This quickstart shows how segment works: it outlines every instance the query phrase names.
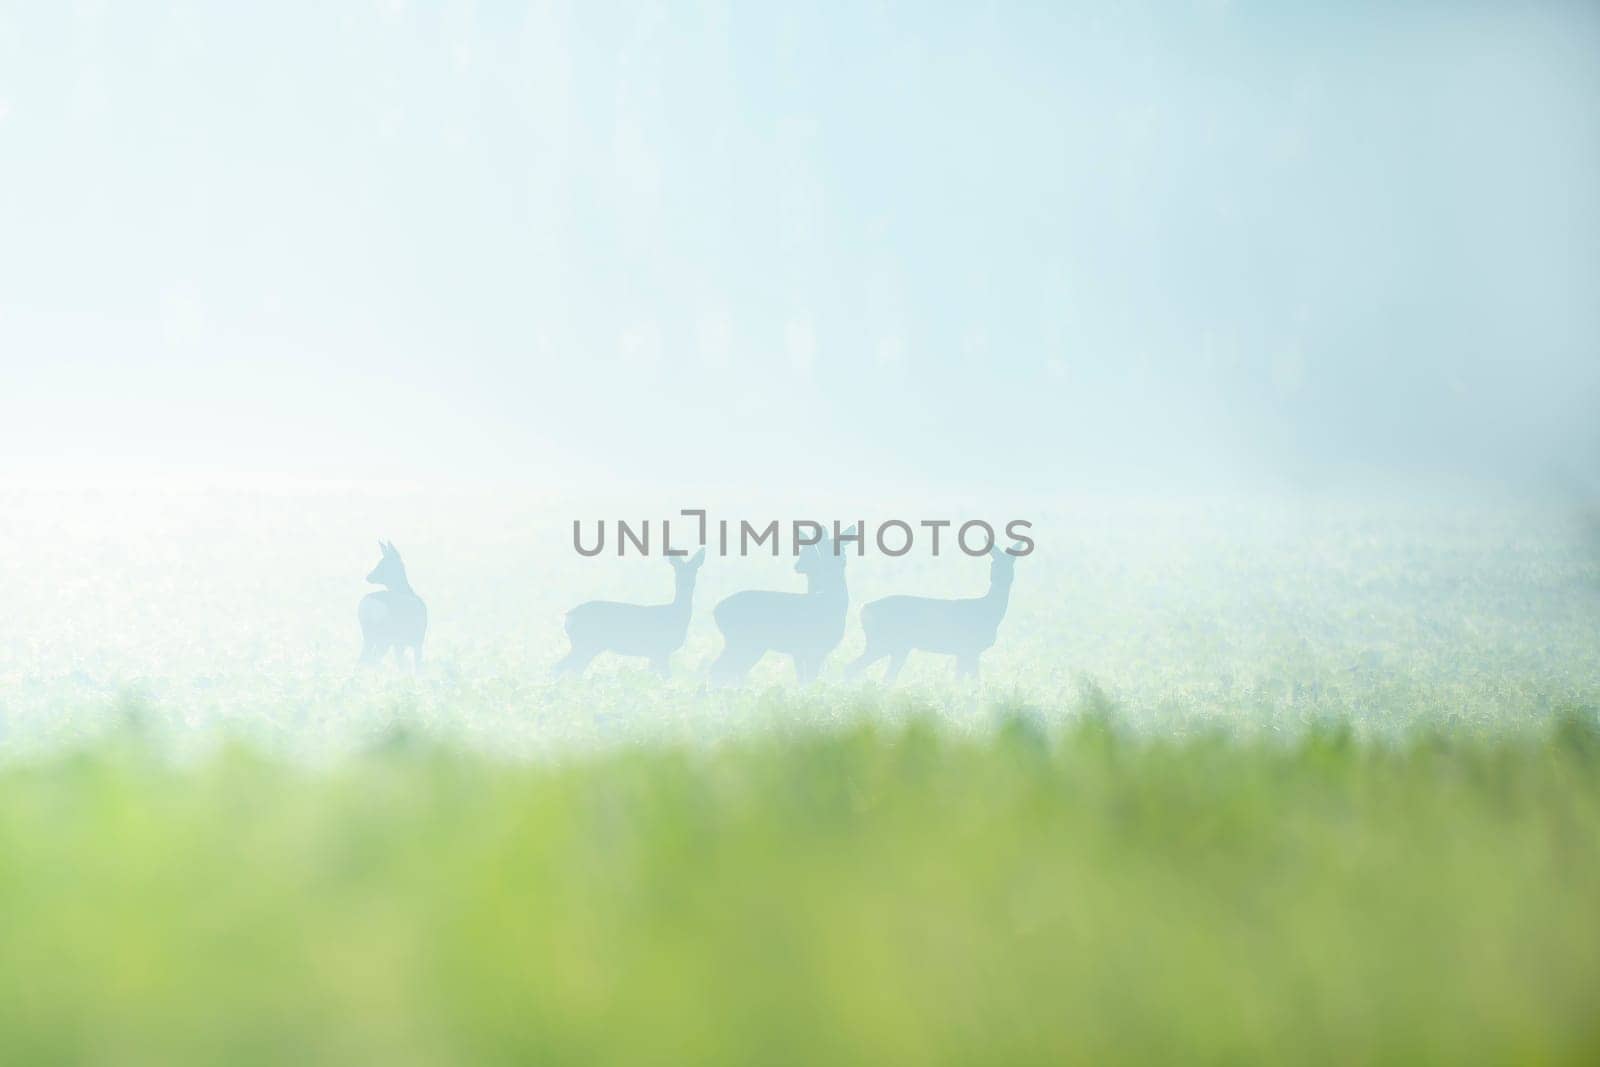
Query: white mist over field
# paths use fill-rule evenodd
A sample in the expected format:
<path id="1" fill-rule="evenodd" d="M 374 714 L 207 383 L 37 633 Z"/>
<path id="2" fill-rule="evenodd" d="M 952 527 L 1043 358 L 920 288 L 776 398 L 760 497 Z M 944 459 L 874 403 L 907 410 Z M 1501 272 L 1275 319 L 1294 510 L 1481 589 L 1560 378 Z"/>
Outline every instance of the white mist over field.
<path id="1" fill-rule="evenodd" d="M 562 616 L 591 597 L 660 604 L 672 598 L 672 570 L 658 557 L 580 557 L 571 549 L 571 516 L 615 521 L 610 501 L 483 492 L 208 492 L 149 490 L 1 492 L 0 744 L 9 758 L 85 743 L 133 722 L 176 752 L 203 754 L 230 737 L 317 761 L 367 746 L 397 728 L 440 736 L 503 756 L 543 756 L 647 740 L 701 744 L 752 731 L 934 713 L 957 732 L 991 730 L 996 707 L 1028 708 L 1054 722 L 1101 693 L 1118 703 L 1129 727 L 1163 734 L 1213 730 L 1291 737 L 1332 720 L 1378 736 L 1443 725 L 1496 734 L 1538 729 L 1565 709 L 1600 704 L 1600 571 L 1590 536 L 1565 508 L 1394 499 L 1083 497 L 1025 504 L 1039 547 L 1017 563 L 1009 609 L 977 684 L 957 678 L 951 658 L 915 652 L 893 690 L 844 672 L 864 646 L 859 605 L 895 593 L 974 598 L 987 589 L 989 563 L 959 554 L 850 557 L 848 623 L 816 686 L 797 690 L 788 658 L 768 655 L 742 687 L 708 686 L 709 667 L 723 645 L 711 608 L 738 589 L 803 590 L 792 556 L 709 557 L 701 571 L 685 642 L 663 681 L 642 660 L 602 655 L 579 681 L 550 675 L 568 648 Z M 431 616 L 422 669 L 360 668 L 357 610 L 381 537 L 394 541 Z M 899 503 L 905 517 L 1007 515 L 990 499 Z M 718 516 L 778 517 L 765 500 L 701 499 Z M 858 500 L 841 520 L 887 516 Z M 664 508 L 623 518 L 676 517 Z"/>
<path id="2" fill-rule="evenodd" d="M 597 488 L 692 485 L 879 491 L 892 486 L 1026 489 L 1362 486 L 1371 480 L 1450 478 L 1557 489 L 1595 483 L 1600 385 L 1600 12 L 1591 4 L 1094 5 L 426 3 L 366 4 L 4 5 L 0 18 L 0 473 L 8 481 L 515 482 Z"/>
<path id="3" fill-rule="evenodd" d="M 709 560 L 669 683 L 607 656 L 584 683 L 551 683 L 566 610 L 589 597 L 666 601 L 673 575 L 661 560 L 575 554 L 571 521 L 662 519 L 696 506 L 733 520 L 1030 519 L 1039 548 L 1018 564 L 1010 607 L 978 687 L 955 681 L 947 658 L 913 656 L 890 708 L 932 707 L 974 729 L 996 702 L 1059 710 L 1102 690 L 1150 729 L 1214 724 L 1290 733 L 1331 715 L 1376 731 L 1441 719 L 1514 726 L 1598 697 L 1600 451 L 1600 10 L 1589 4 L 1095 5 L 382 4 L 0 6 L 0 738 L 12 753 L 74 742 L 131 717 L 186 745 L 239 733 L 298 752 L 335 751 L 401 721 L 511 752 L 662 735 L 698 739 L 783 717 L 791 666 L 770 656 L 741 695 L 704 689 L 720 640 L 709 609 L 736 589 L 801 590 L 791 557 Z M 842 717 L 873 691 L 837 671 L 862 646 L 858 605 L 889 593 L 978 597 L 988 588 L 986 561 L 917 553 L 850 561 L 850 622 L 823 678 Z M 422 671 L 357 671 L 357 606 L 382 538 L 396 543 L 431 614 Z"/>

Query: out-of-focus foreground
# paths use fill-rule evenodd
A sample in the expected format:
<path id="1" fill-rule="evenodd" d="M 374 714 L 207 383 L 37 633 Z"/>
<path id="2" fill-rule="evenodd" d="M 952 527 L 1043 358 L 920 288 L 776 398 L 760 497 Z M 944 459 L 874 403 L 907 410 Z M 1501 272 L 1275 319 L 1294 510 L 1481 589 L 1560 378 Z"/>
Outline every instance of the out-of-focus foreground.
<path id="1" fill-rule="evenodd" d="M 1113 710 L 1090 700 L 1055 737 L 1027 716 L 1005 719 L 987 741 L 953 741 L 930 723 L 738 742 L 713 751 L 638 750 L 552 766 L 514 765 L 403 738 L 323 773 L 231 751 L 186 770 L 167 767 L 135 738 L 0 775 L 0 1055 L 11 1063 L 864 1062 L 1593 1062 L 1600 1048 L 1593 996 L 1600 965 L 1600 735 L 1591 713 L 1565 715 L 1544 738 L 1485 742 L 1432 734 L 1395 747 L 1316 730 L 1291 746 L 1216 738 L 1157 740 L 1123 735 Z"/>

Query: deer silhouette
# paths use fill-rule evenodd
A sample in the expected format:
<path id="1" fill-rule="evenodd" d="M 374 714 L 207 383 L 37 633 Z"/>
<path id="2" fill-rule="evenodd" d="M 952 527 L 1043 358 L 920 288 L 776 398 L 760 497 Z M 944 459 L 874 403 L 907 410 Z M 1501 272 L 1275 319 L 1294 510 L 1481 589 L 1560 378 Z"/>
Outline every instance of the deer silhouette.
<path id="1" fill-rule="evenodd" d="M 725 640 L 725 648 L 711 666 L 712 680 L 719 682 L 738 682 L 767 651 L 777 651 L 792 656 L 798 680 L 804 685 L 815 678 L 828 654 L 838 645 L 844 633 L 848 596 L 845 580 L 845 560 L 835 540 L 803 548 L 793 570 L 807 577 L 806 593 L 748 590 L 729 595 L 714 608 L 714 619 Z"/>
<path id="2" fill-rule="evenodd" d="M 886 656 L 890 659 L 883 681 L 888 685 L 895 680 L 911 650 L 916 649 L 954 656 L 959 676 L 977 676 L 980 655 L 995 643 L 998 627 L 1007 610 L 1017 555 L 991 547 L 990 587 L 982 598 L 946 599 L 899 595 L 882 598 L 866 604 L 860 613 L 867 640 L 866 650 L 846 668 L 854 676 Z"/>
<path id="3" fill-rule="evenodd" d="M 423 642 L 427 627 L 426 605 L 410 586 L 402 558 L 392 543 L 378 542 L 382 555 L 377 565 L 367 576 L 367 582 L 385 586 L 385 590 L 368 594 L 359 603 L 358 616 L 363 635 L 362 663 L 377 663 L 393 648 L 397 663 L 403 663 L 403 650 L 409 649 L 413 670 L 420 664 Z"/>
<path id="4" fill-rule="evenodd" d="M 682 646 L 687 632 L 697 574 L 706 557 L 703 547 L 689 560 L 674 556 L 665 557 L 674 569 L 675 589 L 673 600 L 666 604 L 640 605 L 603 601 L 588 601 L 567 612 L 565 628 L 572 646 L 569 653 L 554 666 L 555 674 L 582 673 L 594 656 L 603 651 L 648 658 L 652 668 L 665 678 L 669 673 L 669 656 Z"/>

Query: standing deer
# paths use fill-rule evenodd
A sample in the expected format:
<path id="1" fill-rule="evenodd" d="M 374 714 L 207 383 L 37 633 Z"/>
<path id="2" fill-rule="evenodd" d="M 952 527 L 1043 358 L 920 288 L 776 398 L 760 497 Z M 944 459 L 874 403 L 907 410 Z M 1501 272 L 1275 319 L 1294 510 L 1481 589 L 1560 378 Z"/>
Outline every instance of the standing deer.
<path id="1" fill-rule="evenodd" d="M 420 664 L 423 642 L 427 627 L 427 608 L 410 586 L 403 561 L 392 543 L 379 542 L 382 557 L 366 578 L 369 583 L 386 586 L 383 591 L 367 594 L 359 604 L 358 617 L 363 633 L 362 663 L 376 663 L 393 648 L 397 663 L 403 663 L 403 649 L 409 649 L 413 670 Z"/>
<path id="2" fill-rule="evenodd" d="M 703 547 L 689 561 L 675 556 L 666 557 L 675 573 L 675 592 L 671 602 L 657 605 L 640 605 L 603 601 L 588 601 L 567 612 L 565 628 L 571 644 L 571 650 L 554 668 L 556 674 L 574 673 L 581 674 L 593 657 L 603 651 L 647 657 L 652 668 L 664 678 L 669 674 L 669 657 L 684 643 L 690 618 L 697 573 L 706 558 Z"/>
<path id="3" fill-rule="evenodd" d="M 1016 557 L 1017 547 L 1005 552 L 991 547 L 990 584 L 987 594 L 978 598 L 946 599 L 911 596 L 889 596 L 864 605 L 861 615 L 867 641 L 866 649 L 847 669 L 854 676 L 884 657 L 891 658 L 883 679 L 886 685 L 895 680 L 911 650 L 916 649 L 954 656 L 959 675 L 977 676 L 980 655 L 995 643 L 998 627 L 1007 610 Z"/>
<path id="4" fill-rule="evenodd" d="M 836 540 L 803 548 L 793 570 L 807 577 L 806 593 L 747 590 L 726 597 L 714 610 L 715 621 L 724 638 L 726 646 L 710 668 L 713 681 L 740 682 L 754 664 L 769 650 L 792 655 L 798 681 L 803 684 L 814 680 L 827 656 L 842 640 L 849 599 L 845 581 L 845 559 Z"/>

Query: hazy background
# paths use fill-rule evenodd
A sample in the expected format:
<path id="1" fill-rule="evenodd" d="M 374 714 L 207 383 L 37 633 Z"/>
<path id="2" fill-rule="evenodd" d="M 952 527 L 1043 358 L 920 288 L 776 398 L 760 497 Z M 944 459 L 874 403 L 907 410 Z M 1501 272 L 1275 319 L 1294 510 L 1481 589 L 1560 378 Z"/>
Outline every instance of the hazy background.
<path id="1" fill-rule="evenodd" d="M 311 3 L 121 5 L 0 3 L 0 478 L 273 475 L 312 479 L 803 485 L 1303 485 L 1449 476 L 1517 483 L 1592 479 L 1600 442 L 1600 10 L 1591 4 L 1148 4 L 897 4 Z"/>

